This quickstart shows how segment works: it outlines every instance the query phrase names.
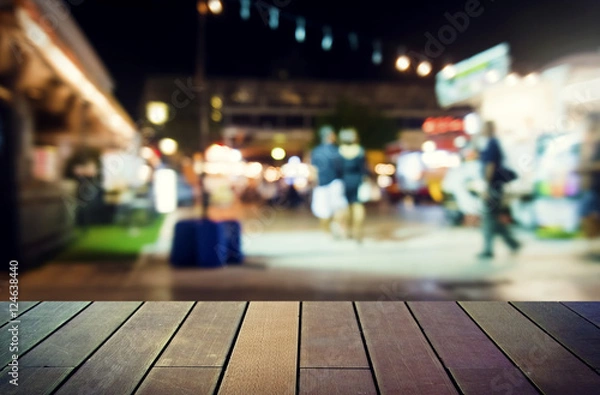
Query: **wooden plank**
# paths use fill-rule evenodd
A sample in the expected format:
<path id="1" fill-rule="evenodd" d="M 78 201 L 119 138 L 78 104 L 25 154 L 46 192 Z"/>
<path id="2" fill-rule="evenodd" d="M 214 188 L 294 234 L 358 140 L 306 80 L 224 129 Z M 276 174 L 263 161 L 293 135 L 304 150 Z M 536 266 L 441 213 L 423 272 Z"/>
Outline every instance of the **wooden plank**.
<path id="1" fill-rule="evenodd" d="M 213 395 L 222 368 L 177 367 L 155 367 L 149 373 L 135 394 L 138 395 L 162 395 L 166 394 L 173 395 L 185 395 L 189 394 L 202 395 Z"/>
<path id="2" fill-rule="evenodd" d="M 379 389 L 382 394 L 415 393 L 436 395 L 457 393 L 455 387 L 404 303 L 400 302 L 362 302 L 357 304 L 357 309 L 371 359 Z"/>
<path id="3" fill-rule="evenodd" d="M 297 367 L 299 313 L 299 302 L 251 302 L 249 306 L 220 388 L 218 393 L 223 395 L 236 394 L 295 394 Z"/>
<path id="4" fill-rule="evenodd" d="M 223 365 L 231 347 L 246 305 L 244 302 L 199 302 L 194 308 L 180 329 L 158 361 L 155 366 L 211 366 L 218 367 Z"/>
<path id="5" fill-rule="evenodd" d="M 571 309 L 597 326 L 600 327 L 600 302 L 564 302 L 562 303 Z"/>
<path id="6" fill-rule="evenodd" d="M 526 315 L 564 346 L 595 369 L 600 371 L 600 329 L 565 306 L 561 304 L 553 302 L 521 302 L 512 304 L 518 309 Z"/>
<path id="7" fill-rule="evenodd" d="M 95 302 L 40 344 L 34 348 L 19 361 L 21 366 L 50 367 L 77 367 L 97 348 L 140 306 L 141 302 Z"/>
<path id="8" fill-rule="evenodd" d="M 58 394 L 87 393 L 131 394 L 180 324 L 193 305 L 191 302 L 147 302 L 139 308 L 131 318 L 97 351 L 85 362 L 65 384 L 58 389 Z"/>
<path id="9" fill-rule="evenodd" d="M 468 394 L 489 394 L 499 392 L 506 393 L 510 392 L 522 394 L 538 394 L 538 392 L 525 376 L 481 330 L 455 302 L 409 302 L 408 305 L 445 366 L 451 373 L 462 392 Z"/>
<path id="10" fill-rule="evenodd" d="M 0 327 L 6 325 L 11 319 L 11 308 L 14 309 L 14 304 L 9 302 L 0 302 L 0 311 L 2 312 L 2 316 L 0 318 Z M 16 315 L 17 317 L 21 315 L 32 308 L 41 302 L 35 302 L 37 301 L 29 302 L 23 301 L 25 302 L 18 302 L 17 304 Z"/>
<path id="11" fill-rule="evenodd" d="M 306 302 L 302 304 L 300 368 L 337 367 L 369 368 L 363 342 L 361 337 L 352 302 Z"/>
<path id="12" fill-rule="evenodd" d="M 25 313 L 19 317 L 18 330 L 18 354 L 22 355 L 86 307 L 91 302 L 43 302 Z M 11 360 L 13 352 L 9 351 L 9 347 L 0 347 L 0 365 L 3 367 Z M 10 344 L 12 335 L 9 330 L 14 324 L 10 324 L 0 332 L 0 344 Z"/>
<path id="13" fill-rule="evenodd" d="M 488 335 L 529 378 L 544 394 L 563 394 L 567 393 L 580 394 L 596 393 L 600 387 L 600 376 L 549 336 L 511 305 L 503 302 L 464 302 L 460 304 Z"/>
<path id="14" fill-rule="evenodd" d="M 68 375 L 73 368 L 61 367 L 50 367 L 46 368 L 38 367 L 20 367 L 18 373 L 18 387 L 9 383 L 12 377 L 8 375 L 8 368 L 4 369 L 0 374 L 0 393 L 4 395 L 20 394 L 37 395 L 43 395 L 50 394 L 54 388 L 60 384 Z"/>
<path id="15" fill-rule="evenodd" d="M 301 369 L 300 374 L 299 394 L 304 395 L 331 395 L 335 394 L 344 395 L 358 394 L 369 395 L 376 395 L 377 393 L 370 369 Z"/>

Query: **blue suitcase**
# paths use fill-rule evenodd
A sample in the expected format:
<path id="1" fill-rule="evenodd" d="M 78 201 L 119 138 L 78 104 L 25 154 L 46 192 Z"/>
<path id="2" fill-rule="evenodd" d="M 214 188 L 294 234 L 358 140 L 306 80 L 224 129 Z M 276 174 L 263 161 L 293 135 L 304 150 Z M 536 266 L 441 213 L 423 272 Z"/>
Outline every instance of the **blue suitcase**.
<path id="1" fill-rule="evenodd" d="M 196 232 L 197 220 L 182 220 L 175 225 L 174 234 L 170 256 L 170 262 L 177 267 L 187 267 L 196 265 Z"/>
<path id="2" fill-rule="evenodd" d="M 225 260 L 226 263 L 231 264 L 241 264 L 244 260 L 244 256 L 242 250 L 241 233 L 241 224 L 237 221 L 229 220 L 231 221 L 224 221 L 219 223 L 223 229 L 224 238 L 226 239 L 219 252 L 221 258 Z"/>

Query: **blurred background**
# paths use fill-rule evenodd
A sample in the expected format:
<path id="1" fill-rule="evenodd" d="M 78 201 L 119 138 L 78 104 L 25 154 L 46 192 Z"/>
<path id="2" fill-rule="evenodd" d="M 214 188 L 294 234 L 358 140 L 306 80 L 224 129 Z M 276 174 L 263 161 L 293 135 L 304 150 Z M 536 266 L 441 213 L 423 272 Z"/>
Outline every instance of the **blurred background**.
<path id="1" fill-rule="evenodd" d="M 594 1 L 510 1 L 359 2 L 302 0 L 99 1 L 95 0 L 0 0 L 0 140 L 2 247 L 3 262 L 19 260 L 23 299 L 144 299 L 463 299 L 592 300 L 600 298 L 598 176 L 600 133 L 600 5 Z M 310 210 L 318 172 L 310 158 L 323 126 L 356 130 L 365 154 L 367 176 L 374 187 L 366 201 L 363 240 L 336 239 L 322 229 Z M 524 246 L 516 257 L 499 246 L 494 260 L 482 262 L 475 257 L 483 243 L 480 229 L 482 180 L 479 138 L 487 121 L 492 121 L 508 167 L 518 174 L 507 186 L 500 220 L 512 227 Z M 169 261 L 177 221 L 205 218 L 240 222 L 244 264 L 210 270 L 173 268 Z"/>

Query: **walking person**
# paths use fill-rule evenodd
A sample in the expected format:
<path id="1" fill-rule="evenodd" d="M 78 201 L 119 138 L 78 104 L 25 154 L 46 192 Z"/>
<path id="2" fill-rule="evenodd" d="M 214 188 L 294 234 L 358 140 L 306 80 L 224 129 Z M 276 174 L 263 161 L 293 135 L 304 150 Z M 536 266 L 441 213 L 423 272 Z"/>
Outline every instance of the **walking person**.
<path id="1" fill-rule="evenodd" d="M 311 163 L 317 170 L 318 185 L 314 188 L 311 206 L 311 209 L 314 215 L 321 220 L 321 226 L 327 231 L 332 233 L 335 239 L 343 237 L 343 222 L 345 210 L 348 204 L 344 196 L 344 187 L 341 177 L 341 170 L 342 161 L 336 144 L 336 136 L 332 126 L 324 126 L 319 131 L 319 136 L 321 140 L 321 144 L 314 148 L 311 154 Z"/>
<path id="2" fill-rule="evenodd" d="M 340 131 L 340 144 L 339 151 L 342 158 L 342 178 L 345 190 L 345 195 L 349 205 L 348 216 L 348 236 L 361 243 L 363 238 L 363 226 L 365 218 L 365 209 L 363 204 L 358 197 L 358 192 L 361 185 L 368 173 L 366 162 L 365 149 L 358 143 L 358 135 L 355 129 L 349 128 Z"/>
<path id="3" fill-rule="evenodd" d="M 477 257 L 481 259 L 489 259 L 494 257 L 493 244 L 495 235 L 499 234 L 514 254 L 520 249 L 521 245 L 513 236 L 508 226 L 500 220 L 502 206 L 504 185 L 511 180 L 506 177 L 507 172 L 504 169 L 503 164 L 504 156 L 498 140 L 495 136 L 495 126 L 493 122 L 489 121 L 484 124 L 484 129 L 478 143 L 480 151 L 480 160 L 482 165 L 483 175 L 486 186 L 482 197 L 483 201 L 482 216 L 482 227 L 484 242 L 484 249 Z"/>

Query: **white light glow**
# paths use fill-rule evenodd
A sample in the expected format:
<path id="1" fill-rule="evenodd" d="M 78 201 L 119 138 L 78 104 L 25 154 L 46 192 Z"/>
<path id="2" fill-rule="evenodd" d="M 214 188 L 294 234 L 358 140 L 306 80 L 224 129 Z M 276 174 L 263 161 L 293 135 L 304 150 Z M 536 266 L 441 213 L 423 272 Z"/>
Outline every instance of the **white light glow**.
<path id="1" fill-rule="evenodd" d="M 278 169 L 274 167 L 270 167 L 266 169 L 264 173 L 264 177 L 267 182 L 274 182 L 280 179 L 281 175 Z"/>
<path id="2" fill-rule="evenodd" d="M 328 51 L 332 48 L 333 40 L 331 29 L 327 27 L 326 26 L 323 30 L 323 32 L 322 47 L 323 50 Z"/>
<path id="3" fill-rule="evenodd" d="M 219 14 L 223 11 L 223 6 L 220 0 L 209 0 L 208 3 L 208 7 L 210 11 L 214 14 L 218 15 Z"/>
<path id="4" fill-rule="evenodd" d="M 427 141 L 423 143 L 422 147 L 422 151 L 426 153 L 434 152 L 437 148 L 435 142 L 431 141 Z"/>
<path id="5" fill-rule="evenodd" d="M 150 181 L 152 174 L 152 167 L 148 165 L 143 165 L 139 168 L 138 172 L 138 176 L 140 181 L 145 184 L 146 183 Z"/>
<path id="6" fill-rule="evenodd" d="M 288 163 L 291 164 L 300 164 L 301 162 L 300 158 L 297 156 L 293 156 L 289 158 Z"/>
<path id="7" fill-rule="evenodd" d="M 155 207 L 157 212 L 162 213 L 170 213 L 176 210 L 177 206 L 177 176 L 175 171 L 170 169 L 160 169 L 155 172 L 154 180 L 156 193 L 155 198 Z"/>
<path id="8" fill-rule="evenodd" d="M 381 175 L 386 175 L 390 176 L 394 174 L 395 174 L 396 170 L 395 166 L 391 164 L 384 164 L 380 163 L 375 166 L 375 170 L 376 174 Z"/>
<path id="9" fill-rule="evenodd" d="M 159 141 L 159 149 L 163 154 L 168 155 L 172 155 L 176 153 L 178 148 L 178 144 L 175 140 L 168 138 L 166 138 Z"/>
<path id="10" fill-rule="evenodd" d="M 500 74 L 497 70 L 493 69 L 486 71 L 485 77 L 486 81 L 491 84 L 497 83 L 500 79 Z"/>
<path id="11" fill-rule="evenodd" d="M 140 156 L 144 159 L 149 160 L 153 158 L 155 154 L 153 150 L 149 147 L 145 146 L 145 147 L 140 148 Z"/>
<path id="12" fill-rule="evenodd" d="M 481 121 L 479 116 L 475 113 L 470 113 L 465 116 L 464 121 L 464 128 L 466 133 L 470 135 L 478 134 L 481 128 Z"/>
<path id="13" fill-rule="evenodd" d="M 298 18 L 297 21 L 297 25 L 295 33 L 295 37 L 297 41 L 301 43 L 305 41 L 306 36 L 305 21 L 303 18 Z"/>
<path id="14" fill-rule="evenodd" d="M 398 70 L 403 72 L 409 69 L 411 63 L 409 58 L 406 55 L 402 55 L 397 58 L 395 65 Z"/>
<path id="15" fill-rule="evenodd" d="M 442 69 L 442 73 L 443 77 L 447 79 L 451 79 L 455 77 L 456 75 L 456 68 L 454 65 L 450 64 L 448 64 Z"/>
<path id="16" fill-rule="evenodd" d="M 417 69 L 417 73 L 418 75 L 423 77 L 427 76 L 431 73 L 432 69 L 432 67 L 431 63 L 427 61 L 423 61 L 418 65 Z"/>
<path id="17" fill-rule="evenodd" d="M 525 84 L 529 86 L 532 86 L 538 83 L 539 81 L 539 75 L 536 73 L 529 73 L 524 79 Z"/>
<path id="18" fill-rule="evenodd" d="M 166 123 L 168 119 L 169 113 L 168 105 L 166 103 L 162 102 L 153 101 L 148 103 L 146 109 L 146 113 L 148 120 L 154 124 L 158 125 L 162 125 Z"/>
<path id="19" fill-rule="evenodd" d="M 271 151 L 271 155 L 273 159 L 278 160 L 283 160 L 286 156 L 286 152 L 283 148 L 277 147 Z"/>
<path id="20" fill-rule="evenodd" d="M 256 179 L 259 178 L 263 170 L 263 167 L 261 163 L 255 162 L 251 162 L 253 163 L 249 163 L 246 165 L 245 176 L 248 178 Z"/>
<path id="21" fill-rule="evenodd" d="M 393 178 L 388 175 L 379 175 L 377 179 L 377 183 L 380 188 L 386 188 L 390 187 L 393 183 Z"/>
<path id="22" fill-rule="evenodd" d="M 509 86 L 516 86 L 518 83 L 520 79 L 517 73 L 510 73 L 505 79 L 506 84 Z"/>
<path id="23" fill-rule="evenodd" d="M 467 141 L 466 137 L 462 136 L 459 136 L 455 138 L 453 142 L 455 147 L 460 148 L 466 147 Z"/>

